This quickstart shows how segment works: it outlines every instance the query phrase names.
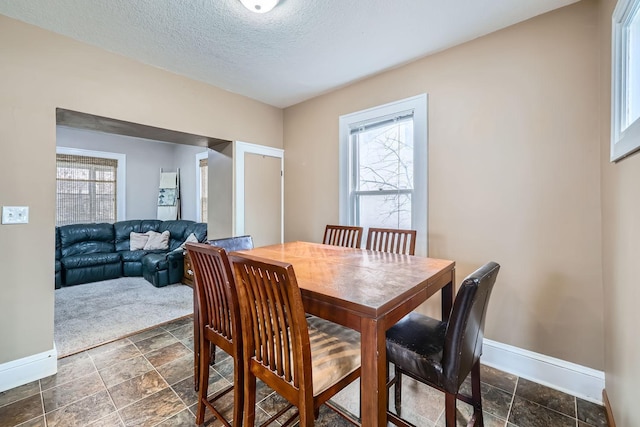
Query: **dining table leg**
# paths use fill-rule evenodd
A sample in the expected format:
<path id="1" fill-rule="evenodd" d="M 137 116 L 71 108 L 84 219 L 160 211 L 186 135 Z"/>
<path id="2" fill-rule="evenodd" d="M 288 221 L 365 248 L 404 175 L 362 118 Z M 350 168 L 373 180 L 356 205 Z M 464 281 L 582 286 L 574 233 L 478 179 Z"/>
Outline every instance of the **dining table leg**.
<path id="1" fill-rule="evenodd" d="M 386 379 L 386 348 L 384 323 L 382 319 L 363 318 L 361 322 L 361 418 L 362 426 L 387 426 L 386 414 L 387 402 Z"/>
<path id="2" fill-rule="evenodd" d="M 441 289 L 441 299 L 442 321 L 446 322 L 449 318 L 453 306 L 454 296 L 454 274 L 452 271 L 451 276 L 451 281 Z"/>

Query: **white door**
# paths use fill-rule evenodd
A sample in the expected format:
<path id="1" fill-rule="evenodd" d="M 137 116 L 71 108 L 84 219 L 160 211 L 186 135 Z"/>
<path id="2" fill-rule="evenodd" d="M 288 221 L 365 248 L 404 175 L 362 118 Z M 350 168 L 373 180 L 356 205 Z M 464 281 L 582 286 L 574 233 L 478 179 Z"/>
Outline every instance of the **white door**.
<path id="1" fill-rule="evenodd" d="M 252 236 L 256 247 L 283 242 L 283 150 L 248 143 L 236 142 L 234 156 L 236 168 L 234 173 L 235 177 L 236 193 L 235 235 L 248 234 Z"/>

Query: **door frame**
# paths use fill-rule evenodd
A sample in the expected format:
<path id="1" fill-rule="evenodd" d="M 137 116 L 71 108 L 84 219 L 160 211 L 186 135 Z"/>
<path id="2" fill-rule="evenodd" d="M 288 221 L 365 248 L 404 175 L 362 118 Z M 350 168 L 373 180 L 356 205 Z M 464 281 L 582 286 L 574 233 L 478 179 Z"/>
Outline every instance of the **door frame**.
<path id="1" fill-rule="evenodd" d="M 284 243 L 284 150 L 277 148 L 239 141 L 234 141 L 233 146 L 233 161 L 234 165 L 233 180 L 234 184 L 233 199 L 234 212 L 233 217 L 233 236 L 240 236 L 245 234 L 245 154 L 254 154 L 278 158 L 280 159 L 281 172 L 280 185 L 280 196 L 281 210 L 280 225 L 281 229 L 280 242 Z"/>

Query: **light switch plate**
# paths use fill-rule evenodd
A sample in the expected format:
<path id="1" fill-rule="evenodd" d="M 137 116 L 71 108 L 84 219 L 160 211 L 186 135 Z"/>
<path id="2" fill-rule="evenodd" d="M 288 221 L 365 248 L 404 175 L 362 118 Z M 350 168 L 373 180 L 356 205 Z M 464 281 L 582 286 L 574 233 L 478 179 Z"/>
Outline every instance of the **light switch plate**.
<path id="1" fill-rule="evenodd" d="M 29 210 L 28 206 L 2 206 L 2 224 L 24 224 L 28 223 Z"/>

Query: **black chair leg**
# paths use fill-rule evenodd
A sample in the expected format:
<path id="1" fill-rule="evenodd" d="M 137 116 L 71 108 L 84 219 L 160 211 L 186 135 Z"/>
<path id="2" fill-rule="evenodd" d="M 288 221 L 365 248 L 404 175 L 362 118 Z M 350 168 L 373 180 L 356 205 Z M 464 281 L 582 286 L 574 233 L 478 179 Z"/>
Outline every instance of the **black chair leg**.
<path id="1" fill-rule="evenodd" d="M 399 416 L 401 416 L 401 397 L 402 381 L 402 377 L 401 370 L 396 366 L 394 366 L 395 383 L 394 394 L 394 401 L 396 413 Z"/>
<path id="2" fill-rule="evenodd" d="M 481 390 L 480 367 L 480 361 L 478 360 L 473 366 L 471 372 L 472 398 L 474 410 L 474 415 L 476 419 L 476 427 L 483 427 L 483 414 L 482 407 Z"/>
<path id="3" fill-rule="evenodd" d="M 457 399 L 455 394 L 445 392 L 445 415 L 446 427 L 457 427 L 456 420 L 456 401 Z"/>

